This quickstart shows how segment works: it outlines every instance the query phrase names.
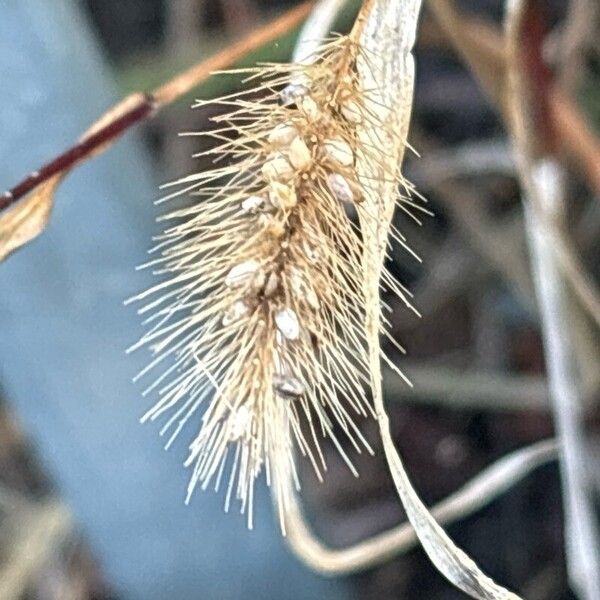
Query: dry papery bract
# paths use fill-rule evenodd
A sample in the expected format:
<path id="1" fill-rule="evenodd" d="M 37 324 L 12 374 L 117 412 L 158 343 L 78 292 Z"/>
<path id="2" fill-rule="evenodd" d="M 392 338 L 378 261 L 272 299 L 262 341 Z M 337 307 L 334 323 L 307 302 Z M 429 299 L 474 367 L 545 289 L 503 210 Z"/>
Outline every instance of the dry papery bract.
<path id="1" fill-rule="evenodd" d="M 291 475 L 299 488 L 295 459 L 298 452 L 309 459 L 319 480 L 327 469 L 320 441 L 329 437 L 353 473 L 351 452 L 372 451 L 360 431 L 361 420 L 375 415 L 369 395 L 369 359 L 365 334 L 364 256 L 356 214 L 370 183 L 368 175 L 356 176 L 355 161 L 376 163 L 386 149 L 357 144 L 356 127 L 387 127 L 364 107 L 370 90 L 360 89 L 355 70 L 359 52 L 362 64 L 369 64 L 369 56 L 347 37 L 339 37 L 325 44 L 311 65 L 268 65 L 236 72 L 246 74 L 247 90 L 213 101 L 227 112 L 213 118 L 217 128 L 201 134 L 218 142 L 203 154 L 214 158 L 214 168 L 174 183 L 176 191 L 162 201 L 189 193 L 190 204 L 162 217 L 169 225 L 153 250 L 161 256 L 149 263 L 165 280 L 136 298 L 147 302 L 140 312 L 148 315 L 149 330 L 135 346 L 148 345 L 154 358 L 140 376 L 159 368 L 161 373 L 145 392 L 158 392 L 159 400 L 144 418 L 166 418 L 162 433 L 169 434 L 168 446 L 204 401 L 206 405 L 187 462 L 193 469 L 187 498 L 197 485 L 224 487 L 226 509 L 235 495 L 251 527 L 254 481 L 263 470 L 276 495 L 282 528 L 290 491 L 286 483 Z M 408 292 L 386 271 L 381 284 L 410 303 Z M 398 195 L 398 203 L 408 213 L 419 205 Z M 378 227 L 378 214 L 363 219 L 362 226 Z M 385 175 L 407 189 L 397 171 Z M 404 238 L 395 230 L 391 235 L 406 248 Z"/>

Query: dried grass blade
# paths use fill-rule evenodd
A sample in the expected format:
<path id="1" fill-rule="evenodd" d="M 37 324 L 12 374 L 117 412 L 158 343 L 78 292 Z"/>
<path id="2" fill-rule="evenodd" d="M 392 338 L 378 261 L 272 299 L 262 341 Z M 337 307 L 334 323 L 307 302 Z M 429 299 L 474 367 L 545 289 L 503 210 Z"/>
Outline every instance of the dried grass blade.
<path id="1" fill-rule="evenodd" d="M 359 137 L 366 147 L 386 149 L 375 161 L 366 156 L 357 166 L 358 173 L 370 181 L 364 188 L 370 190 L 360 211 L 365 247 L 365 271 L 366 323 L 373 394 L 384 450 L 395 485 L 409 518 L 423 547 L 434 564 L 447 579 L 470 596 L 483 600 L 514 599 L 519 597 L 495 583 L 452 541 L 438 524 L 413 489 L 393 441 L 383 399 L 379 339 L 381 317 L 379 284 L 382 273 L 389 227 L 397 197 L 397 182 L 394 178 L 382 177 L 383 173 L 397 173 L 407 144 L 407 136 L 412 104 L 414 80 L 414 63 L 412 52 L 421 2 L 417 0 L 394 2 L 390 0 L 376 1 L 366 22 L 361 41 L 373 64 L 358 64 L 362 87 L 373 91 L 365 101 L 365 110 L 373 112 L 386 127 L 375 131 L 371 128 L 359 129 Z M 372 215 L 376 215 L 376 223 L 373 227 Z"/>

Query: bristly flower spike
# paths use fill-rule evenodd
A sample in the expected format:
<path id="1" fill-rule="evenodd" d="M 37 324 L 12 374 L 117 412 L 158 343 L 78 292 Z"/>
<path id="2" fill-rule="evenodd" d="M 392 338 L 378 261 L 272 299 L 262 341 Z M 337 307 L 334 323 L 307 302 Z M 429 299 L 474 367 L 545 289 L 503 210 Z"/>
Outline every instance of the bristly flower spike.
<path id="1" fill-rule="evenodd" d="M 193 469 L 187 499 L 196 487 L 225 486 L 225 508 L 237 497 L 251 527 L 254 483 L 263 471 L 276 496 L 283 528 L 290 476 L 297 482 L 295 461 L 298 452 L 309 459 L 318 478 L 322 479 L 326 466 L 320 440 L 330 438 L 351 470 L 357 474 L 346 448 L 371 451 L 359 428 L 359 420 L 375 414 L 364 389 L 369 383 L 369 358 L 364 323 L 364 275 L 362 237 L 353 215 L 365 196 L 366 178 L 356 176 L 356 152 L 377 157 L 385 148 L 357 148 L 356 126 L 371 118 L 371 127 L 387 127 L 361 107 L 368 90 L 360 89 L 354 71 L 361 48 L 352 36 L 337 38 L 324 46 L 310 65 L 269 65 L 243 71 L 253 88 L 215 101 L 228 111 L 214 119 L 218 129 L 202 134 L 218 141 L 216 146 L 203 154 L 214 158 L 214 168 L 182 180 L 175 194 L 191 193 L 192 203 L 163 217 L 169 225 L 158 241 L 159 258 L 148 264 L 169 278 L 135 299 L 151 298 L 141 312 L 153 312 L 146 335 L 133 347 L 148 346 L 155 358 L 144 373 L 163 364 L 163 371 L 147 391 L 158 392 L 159 400 L 144 418 L 153 419 L 169 414 L 162 432 L 171 434 L 169 444 L 204 402 L 205 409 L 186 464 Z M 410 303 L 406 291 L 386 272 L 383 282 Z M 378 215 L 371 215 L 376 229 Z"/>

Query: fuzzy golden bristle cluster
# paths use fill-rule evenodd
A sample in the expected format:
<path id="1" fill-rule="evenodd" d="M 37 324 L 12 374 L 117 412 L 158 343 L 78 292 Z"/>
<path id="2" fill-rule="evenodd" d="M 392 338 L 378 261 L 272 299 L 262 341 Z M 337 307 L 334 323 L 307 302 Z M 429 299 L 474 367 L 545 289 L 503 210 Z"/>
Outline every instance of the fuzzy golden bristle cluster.
<path id="1" fill-rule="evenodd" d="M 373 412 L 364 389 L 370 379 L 364 327 L 364 266 L 360 231 L 352 216 L 363 200 L 365 177 L 360 182 L 356 172 L 357 128 L 370 118 L 355 76 L 358 48 L 346 37 L 326 45 L 312 65 L 273 65 L 247 71 L 253 89 L 217 100 L 228 112 L 214 119 L 218 128 L 206 134 L 220 143 L 205 154 L 215 157 L 213 169 L 184 179 L 174 195 L 191 192 L 193 203 L 164 217 L 172 224 L 159 239 L 160 258 L 151 264 L 170 275 L 165 281 L 137 298 L 152 298 L 140 312 L 152 311 L 151 327 L 137 345 L 148 345 L 156 357 L 145 372 L 160 364 L 168 365 L 148 391 L 157 389 L 161 399 L 146 417 L 153 419 L 170 414 L 163 431 L 171 431 L 171 440 L 205 402 L 206 406 L 187 462 L 194 468 L 188 492 L 226 480 L 226 507 L 235 494 L 251 525 L 254 481 L 263 470 L 276 492 L 281 516 L 286 508 L 284 480 L 295 477 L 295 455 L 299 452 L 310 460 L 319 479 L 327 467 L 320 446 L 322 438 L 330 438 L 352 470 L 352 463 L 345 449 L 349 444 L 359 452 L 368 447 L 356 422 Z M 386 150 L 362 148 L 359 152 L 377 154 Z M 388 275 L 388 284 L 402 293 Z"/>

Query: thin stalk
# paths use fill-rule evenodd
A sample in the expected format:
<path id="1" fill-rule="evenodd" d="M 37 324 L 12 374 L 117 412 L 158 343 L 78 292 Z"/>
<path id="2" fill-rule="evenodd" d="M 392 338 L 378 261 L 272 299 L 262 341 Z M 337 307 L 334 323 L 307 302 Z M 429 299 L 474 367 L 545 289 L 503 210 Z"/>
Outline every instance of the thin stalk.
<path id="1" fill-rule="evenodd" d="M 549 80 L 539 76 L 544 72 L 541 49 L 544 30 L 542 3 L 512 0 L 508 4 L 506 23 L 509 53 L 509 106 L 511 110 L 511 132 L 516 152 L 524 199 L 525 221 L 530 248 L 535 287 L 540 311 L 548 378 L 555 422 L 561 449 L 560 461 L 564 502 L 567 564 L 570 580 L 575 590 L 586 600 L 594 600 L 600 597 L 600 566 L 599 531 L 594 509 L 593 481 L 587 469 L 588 455 L 586 446 L 579 371 L 576 362 L 576 344 L 570 324 L 577 307 L 569 299 L 569 280 L 562 266 L 558 230 L 564 207 L 562 166 L 554 156 L 554 133 L 546 120 Z"/>

